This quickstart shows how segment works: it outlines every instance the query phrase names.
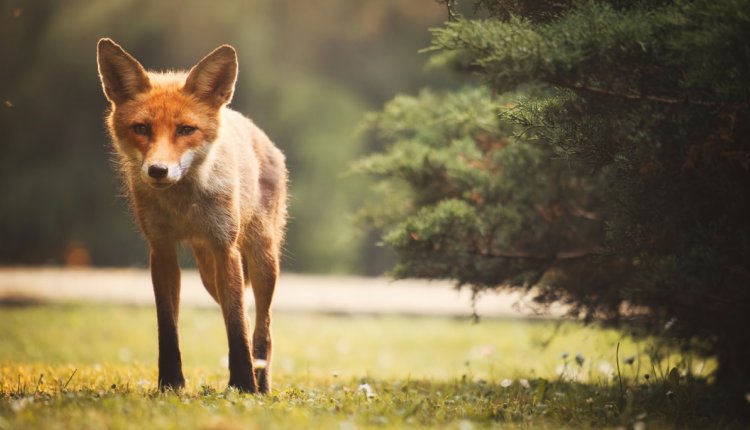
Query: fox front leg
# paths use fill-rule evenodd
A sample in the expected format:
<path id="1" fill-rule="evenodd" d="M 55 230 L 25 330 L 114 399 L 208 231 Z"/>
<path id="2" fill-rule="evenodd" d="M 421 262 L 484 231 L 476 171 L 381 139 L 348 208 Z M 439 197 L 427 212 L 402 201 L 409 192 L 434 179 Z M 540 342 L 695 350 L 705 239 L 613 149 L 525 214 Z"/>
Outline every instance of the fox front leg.
<path id="1" fill-rule="evenodd" d="M 180 291 L 180 272 L 175 245 L 152 245 L 150 255 L 150 266 L 157 311 L 159 353 L 158 362 L 159 370 L 158 385 L 161 390 L 172 389 L 176 390 L 184 387 L 185 381 L 182 371 L 178 334 L 179 295 Z"/>

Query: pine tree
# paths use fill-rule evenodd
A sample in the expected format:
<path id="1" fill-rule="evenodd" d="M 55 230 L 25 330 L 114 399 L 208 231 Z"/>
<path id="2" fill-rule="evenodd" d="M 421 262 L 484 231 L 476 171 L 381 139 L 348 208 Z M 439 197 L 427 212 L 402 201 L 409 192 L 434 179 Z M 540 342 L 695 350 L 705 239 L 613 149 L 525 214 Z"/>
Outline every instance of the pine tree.
<path id="1" fill-rule="evenodd" d="M 386 150 L 359 163 L 359 169 L 380 178 L 381 204 L 367 213 L 384 232 L 384 242 L 398 252 L 395 276 L 452 279 L 477 291 L 502 288 L 535 290 L 539 303 L 565 302 L 583 319 L 630 324 L 678 341 L 718 358 L 717 385 L 738 394 L 750 391 L 750 346 L 746 333 L 750 319 L 750 0 L 609 2 L 483 0 L 476 3 L 486 14 L 481 20 L 457 17 L 433 32 L 431 65 L 478 76 L 482 84 L 453 91 L 423 91 L 418 97 L 399 96 L 368 120 L 368 129 Z"/>

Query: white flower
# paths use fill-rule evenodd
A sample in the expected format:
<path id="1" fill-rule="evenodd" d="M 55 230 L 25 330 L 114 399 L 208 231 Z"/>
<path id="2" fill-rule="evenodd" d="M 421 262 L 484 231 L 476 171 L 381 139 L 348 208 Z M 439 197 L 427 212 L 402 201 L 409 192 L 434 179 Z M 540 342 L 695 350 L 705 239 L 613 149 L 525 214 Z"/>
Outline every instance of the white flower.
<path id="1" fill-rule="evenodd" d="M 526 379 L 519 379 L 519 385 L 523 387 L 524 388 L 529 388 L 530 386 L 530 384 L 528 380 Z"/>
<path id="2" fill-rule="evenodd" d="M 367 398 L 369 399 L 375 397 L 374 391 L 372 390 L 371 386 L 367 383 L 363 383 L 358 386 L 358 391 L 364 393 Z"/>
<path id="3" fill-rule="evenodd" d="M 513 383 L 513 381 L 509 379 L 504 379 L 500 382 L 500 386 L 504 388 L 506 388 L 510 387 Z"/>
<path id="4" fill-rule="evenodd" d="M 17 413 L 24 409 L 24 408 L 30 404 L 34 403 L 34 398 L 30 396 L 29 396 L 16 400 L 14 400 L 10 402 L 10 406 L 12 411 Z"/>
<path id="5" fill-rule="evenodd" d="M 466 420 L 462 420 L 460 421 L 459 422 L 459 430 L 471 430 L 474 428 L 472 423 L 471 422 L 471 421 Z"/>
<path id="6" fill-rule="evenodd" d="M 353 422 L 349 421 L 342 421 L 340 424 L 340 430 L 356 430 L 357 428 L 355 424 Z"/>
<path id="7" fill-rule="evenodd" d="M 600 361 L 597 367 L 597 368 L 601 373 L 608 377 L 612 376 L 614 372 L 614 370 L 612 366 L 609 362 L 605 361 Z"/>

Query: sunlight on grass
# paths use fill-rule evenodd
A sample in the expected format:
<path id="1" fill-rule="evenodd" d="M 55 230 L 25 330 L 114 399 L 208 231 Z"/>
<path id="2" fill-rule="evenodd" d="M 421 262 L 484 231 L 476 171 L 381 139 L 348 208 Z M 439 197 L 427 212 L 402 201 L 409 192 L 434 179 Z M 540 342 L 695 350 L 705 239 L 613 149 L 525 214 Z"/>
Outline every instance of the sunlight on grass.
<path id="1" fill-rule="evenodd" d="M 631 424 L 648 416 L 652 423 L 670 422 L 668 369 L 679 363 L 682 373 L 674 383 L 684 380 L 687 368 L 706 376 L 714 364 L 699 360 L 687 361 L 674 354 L 664 354 L 661 362 L 652 366 L 645 351 L 653 346 L 648 341 L 637 342 L 615 331 L 545 321 L 485 320 L 476 325 L 467 319 L 277 314 L 274 321 L 274 393 L 263 398 L 224 390 L 227 382 L 225 330 L 219 310 L 185 309 L 181 315 L 180 331 L 187 387 L 178 395 L 157 393 L 155 312 L 150 307 L 53 306 L 0 309 L 0 428 L 22 428 L 96 428 L 405 428 L 469 428 L 495 425 L 546 428 Z M 620 390 L 614 354 L 619 341 L 621 374 L 627 392 Z M 673 392 L 691 402 L 691 393 L 675 386 Z"/>
<path id="2" fill-rule="evenodd" d="M 638 343 L 616 331 L 548 321 L 504 320 L 485 319 L 476 325 L 467 319 L 279 314 L 274 319 L 274 371 L 277 377 L 302 375 L 314 379 L 330 377 L 427 378 L 449 379 L 459 377 L 494 379 L 529 377 L 556 378 L 560 373 L 567 354 L 567 372 L 581 381 L 610 380 L 615 370 L 615 352 L 617 343 L 621 341 L 620 358 L 634 357 L 633 365 L 623 367 L 623 372 L 633 375 L 638 365 L 644 373 L 652 368 L 645 352 L 650 342 Z M 5 333 L 0 340 L 0 361 L 7 362 L 90 365 L 109 363 L 155 366 L 157 357 L 155 311 L 148 307 L 114 307 L 45 306 L 28 308 L 4 309 L 0 313 L 0 323 Z M 226 366 L 227 346 L 222 318 L 218 310 L 186 308 L 180 316 L 180 333 L 184 367 L 223 373 Z M 711 365 L 697 360 L 694 370 L 706 375 L 711 369 Z M 577 354 L 584 358 L 582 367 L 574 362 Z"/>

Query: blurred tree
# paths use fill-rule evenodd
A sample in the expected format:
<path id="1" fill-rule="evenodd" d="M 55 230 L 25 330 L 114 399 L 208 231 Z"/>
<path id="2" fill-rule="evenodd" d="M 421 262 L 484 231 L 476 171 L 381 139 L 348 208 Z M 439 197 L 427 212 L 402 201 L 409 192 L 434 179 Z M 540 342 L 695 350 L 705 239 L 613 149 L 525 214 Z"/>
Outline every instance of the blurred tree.
<path id="1" fill-rule="evenodd" d="M 475 290 L 534 287 L 539 303 L 563 302 L 572 306 L 572 314 L 613 323 L 626 319 L 650 332 L 681 340 L 718 357 L 717 385 L 744 395 L 750 388 L 750 349 L 745 330 L 750 324 L 750 149 L 750 4 L 749 0 L 628 2 L 594 2 L 481 0 L 487 19 L 459 18 L 434 31 L 431 65 L 471 73 L 482 78 L 487 89 L 471 88 L 439 95 L 425 91 L 418 98 L 398 97 L 367 122 L 371 133 L 389 145 L 385 152 L 359 162 L 359 169 L 380 178 L 378 187 L 384 191 L 383 205 L 367 212 L 385 228 L 384 241 L 398 253 L 397 276 L 452 279 Z"/>
<path id="2" fill-rule="evenodd" d="M 439 24 L 445 12 L 431 0 L 420 4 L 391 0 L 371 0 L 353 3 L 346 0 L 325 0 L 309 3 L 287 0 L 233 0 L 209 4 L 201 1 L 157 2 L 142 0 L 93 1 L 5 0 L 0 1 L 0 141 L 3 151 L 0 166 L 0 264 L 64 263 L 69 249 L 87 251 L 94 265 L 145 265 L 146 249 L 127 213 L 126 201 L 118 197 L 120 185 L 108 160 L 111 149 L 101 121 L 106 104 L 96 73 L 95 47 L 98 37 L 113 37 L 151 69 L 187 68 L 220 43 L 231 43 L 239 50 L 240 72 L 233 107 L 254 119 L 287 154 L 291 175 L 291 215 L 283 269 L 287 271 L 380 273 L 384 268 L 373 244 L 353 227 L 348 215 L 365 196 L 367 180 L 344 177 L 350 161 L 366 151 L 365 143 L 354 131 L 364 112 L 382 104 L 396 90 L 413 91 L 422 79 L 423 60 L 413 54 L 429 42 L 428 26 Z"/>

